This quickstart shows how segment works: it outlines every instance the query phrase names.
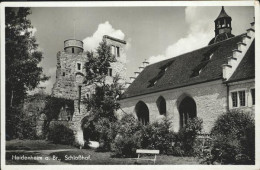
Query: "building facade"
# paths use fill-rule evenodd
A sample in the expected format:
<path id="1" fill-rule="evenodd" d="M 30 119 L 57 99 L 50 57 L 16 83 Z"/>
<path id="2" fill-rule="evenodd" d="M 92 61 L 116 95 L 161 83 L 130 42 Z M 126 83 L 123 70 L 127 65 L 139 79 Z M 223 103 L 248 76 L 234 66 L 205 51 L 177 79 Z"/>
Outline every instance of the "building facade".
<path id="1" fill-rule="evenodd" d="M 215 22 L 215 37 L 210 40 L 208 46 L 189 52 L 173 58 L 149 65 L 145 62 L 136 73 L 136 77 L 131 77 L 132 81 L 125 93 L 124 99 L 120 101 L 123 112 L 134 114 L 138 120 L 145 124 L 159 120 L 166 116 L 172 123 L 172 129 L 176 132 L 187 123 L 188 119 L 196 117 L 202 118 L 203 122 L 203 129 L 204 133 L 209 133 L 219 115 L 234 109 L 238 109 L 247 112 L 254 112 L 255 98 L 255 51 L 254 22 L 251 23 L 251 27 L 244 34 L 233 36 L 231 24 L 232 19 L 225 11 L 223 6 L 221 11 Z"/>

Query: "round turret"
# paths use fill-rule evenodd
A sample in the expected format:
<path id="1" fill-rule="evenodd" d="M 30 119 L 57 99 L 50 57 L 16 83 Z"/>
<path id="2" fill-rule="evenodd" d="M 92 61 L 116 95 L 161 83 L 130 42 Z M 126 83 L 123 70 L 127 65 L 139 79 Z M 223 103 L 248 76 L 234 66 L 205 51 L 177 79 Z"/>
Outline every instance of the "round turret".
<path id="1" fill-rule="evenodd" d="M 67 39 L 69 40 L 65 40 L 64 43 L 64 51 L 68 53 L 71 53 L 78 54 L 82 52 L 83 52 L 83 42 L 79 40 L 73 39 Z"/>

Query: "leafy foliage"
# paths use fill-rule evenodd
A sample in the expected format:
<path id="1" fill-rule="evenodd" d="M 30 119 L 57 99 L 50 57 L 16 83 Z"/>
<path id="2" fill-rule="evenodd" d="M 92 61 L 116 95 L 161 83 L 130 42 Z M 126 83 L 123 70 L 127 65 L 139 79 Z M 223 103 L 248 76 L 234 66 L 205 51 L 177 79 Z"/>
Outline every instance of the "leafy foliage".
<path id="1" fill-rule="evenodd" d="M 69 128 L 62 124 L 54 124 L 51 128 L 50 126 L 50 131 L 48 135 L 48 140 L 49 140 L 56 144 L 64 144 L 71 145 L 73 144 L 75 139 L 74 135 L 73 130 L 69 129 Z"/>
<path id="2" fill-rule="evenodd" d="M 31 21 L 27 17 L 30 13 L 30 8 L 14 8 L 6 7 L 5 10 L 5 37 L 6 67 L 6 120 L 10 128 L 6 128 L 6 133 L 12 138 L 19 136 L 19 129 L 24 127 L 19 127 L 23 122 L 24 115 L 21 115 L 23 112 L 16 109 L 21 108 L 19 105 L 23 103 L 23 101 L 26 96 L 26 91 L 34 89 L 40 82 L 49 79 L 43 74 L 42 67 L 38 66 L 42 59 L 42 52 L 37 51 L 38 45 L 35 38 L 32 34 L 32 28 Z"/>
<path id="3" fill-rule="evenodd" d="M 185 125 L 182 129 L 181 128 L 178 134 L 178 142 L 181 148 L 184 152 L 185 155 L 194 155 L 194 151 L 195 143 L 197 135 L 201 132 L 202 128 L 202 124 L 203 122 L 201 118 L 196 118 L 198 117 L 191 119 L 188 120 L 186 127 Z"/>
<path id="4" fill-rule="evenodd" d="M 8 107 L 6 111 L 7 114 L 8 112 L 6 119 L 6 129 L 9 129 L 6 135 L 7 135 L 6 138 L 8 140 L 13 138 L 26 139 L 35 139 L 37 138 L 36 133 L 36 115 L 26 115 L 26 113 L 21 110 L 23 109 L 19 106 L 15 107 Z"/>
<path id="5" fill-rule="evenodd" d="M 38 85 L 40 81 L 44 81 L 49 78 L 42 74 L 42 67 L 38 66 L 42 59 L 42 52 L 37 51 L 38 45 L 35 38 L 32 34 L 31 30 L 33 27 L 30 20 L 26 17 L 30 14 L 30 8 L 6 8 L 6 23 L 5 27 L 6 37 L 6 96 L 6 101 L 7 106 L 17 105 L 21 103 L 26 95 L 26 91 L 34 89 Z"/>
<path id="6" fill-rule="evenodd" d="M 128 114 L 124 116 L 118 124 L 118 133 L 116 137 L 115 138 L 113 145 L 113 149 L 116 157 L 135 157 L 136 155 L 136 149 L 142 148 L 141 147 L 141 141 L 140 139 L 142 135 L 140 129 L 141 131 L 142 126 L 136 119 L 132 114 Z"/>
<path id="7" fill-rule="evenodd" d="M 89 111 L 90 115 L 88 119 L 84 120 L 82 124 L 82 128 L 90 133 L 96 135 L 88 135 L 92 136 L 92 140 L 98 138 L 97 140 L 101 143 L 101 150 L 106 151 L 111 149 L 111 143 L 115 136 L 116 130 L 115 126 L 117 119 L 115 112 L 120 108 L 120 104 L 116 101 L 121 97 L 123 86 L 119 82 L 120 78 L 118 74 L 113 77 L 110 77 L 110 82 L 107 81 L 107 72 L 111 62 L 115 62 L 115 57 L 111 53 L 110 48 L 104 39 L 99 45 L 95 53 L 91 52 L 86 52 L 89 59 L 85 66 L 86 68 L 86 84 L 90 85 L 95 88 L 95 93 L 88 98 L 84 101 Z M 84 140 L 90 140 L 89 138 Z"/>
<path id="8" fill-rule="evenodd" d="M 43 130 L 43 134 L 46 135 L 48 133 L 49 129 L 49 125 L 52 120 L 57 120 L 60 113 L 61 108 L 67 106 L 67 107 L 70 111 L 72 114 L 74 111 L 74 101 L 69 99 L 59 98 L 51 96 L 48 96 L 46 99 L 46 104 L 44 110 L 43 108 L 43 112 L 46 116 L 46 119 L 44 123 Z"/>
<path id="9" fill-rule="evenodd" d="M 255 128 L 254 119 L 251 114 L 237 111 L 231 111 L 220 116 L 215 123 L 213 128 L 211 132 L 213 139 L 213 147 L 212 152 L 211 163 L 215 162 L 219 162 L 225 164 L 254 164 L 255 160 Z"/>
<path id="10" fill-rule="evenodd" d="M 96 48 L 96 53 L 91 52 L 87 52 L 88 61 L 85 65 L 86 69 L 86 82 L 87 84 L 100 83 L 104 83 L 106 75 L 107 75 L 108 69 L 110 67 L 110 63 L 116 61 L 115 56 L 111 54 L 110 47 L 110 45 L 109 47 L 104 39 L 99 45 L 97 49 Z"/>
<path id="11" fill-rule="evenodd" d="M 141 140 L 142 140 L 141 144 L 142 148 L 152 149 L 156 149 L 160 150 L 160 153 L 163 154 L 172 154 L 173 152 L 173 141 L 175 141 L 176 135 L 173 131 L 170 130 L 171 122 L 167 119 L 166 118 L 159 122 L 158 121 L 143 127 L 142 132 Z"/>

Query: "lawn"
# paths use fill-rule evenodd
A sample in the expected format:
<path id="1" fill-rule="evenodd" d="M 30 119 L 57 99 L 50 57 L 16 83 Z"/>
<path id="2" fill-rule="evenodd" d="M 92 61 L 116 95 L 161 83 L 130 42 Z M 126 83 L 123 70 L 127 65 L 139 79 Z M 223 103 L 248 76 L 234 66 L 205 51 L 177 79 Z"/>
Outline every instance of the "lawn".
<path id="1" fill-rule="evenodd" d="M 84 149 L 81 150 L 56 152 L 51 153 L 51 156 L 55 156 L 59 158 L 63 162 L 65 162 L 71 164 L 79 164 L 77 165 L 83 164 L 96 165 L 101 164 L 108 165 L 118 165 L 122 164 L 129 165 L 137 164 L 135 159 L 131 158 L 117 158 L 111 157 L 113 153 L 109 152 L 97 152 L 93 150 L 89 149 L 88 150 Z M 178 157 L 167 155 L 161 155 L 157 156 L 156 164 L 160 164 L 179 165 L 186 164 L 184 165 L 193 164 L 199 164 L 200 160 L 196 158 L 192 157 Z M 79 157 L 77 156 L 82 156 L 86 158 L 86 160 L 68 160 L 69 156 L 74 157 L 72 156 Z M 138 161 L 138 164 L 153 164 L 153 162 L 152 161 L 148 161 L 142 160 L 144 161 Z M 67 160 L 64 159 L 67 157 Z"/>
<path id="2" fill-rule="evenodd" d="M 73 146 L 57 144 L 54 144 L 48 141 L 42 140 L 9 140 L 11 141 L 6 141 L 6 150 L 46 150 L 63 149 L 75 149 L 75 147 Z"/>
<path id="3" fill-rule="evenodd" d="M 111 152 L 97 152 L 92 149 L 79 149 L 75 147 L 66 145 L 54 144 L 47 141 L 41 140 L 12 140 L 6 142 L 6 164 L 12 165 L 19 164 L 32 164 L 36 165 L 43 164 L 50 164 L 54 165 L 59 164 L 65 164 L 63 163 L 78 165 L 84 164 L 89 165 L 125 165 L 144 164 L 142 165 L 149 164 L 153 164 L 153 161 L 139 161 L 136 164 L 136 160 L 132 158 L 116 158 L 112 156 L 114 154 Z M 159 165 L 167 164 L 170 165 L 181 165 L 200 164 L 200 160 L 198 158 L 190 157 L 178 157 L 170 155 L 158 155 L 157 157 L 156 164 Z M 29 160 L 25 161 L 17 160 L 12 159 L 12 155 L 21 156 L 21 155 L 30 156 L 37 156 L 48 157 L 52 158 L 55 157 L 61 160 L 59 161 L 43 161 Z M 75 160 L 77 156 L 81 156 L 85 158 L 85 160 Z M 70 157 L 74 157 L 74 159 L 67 159 Z"/>

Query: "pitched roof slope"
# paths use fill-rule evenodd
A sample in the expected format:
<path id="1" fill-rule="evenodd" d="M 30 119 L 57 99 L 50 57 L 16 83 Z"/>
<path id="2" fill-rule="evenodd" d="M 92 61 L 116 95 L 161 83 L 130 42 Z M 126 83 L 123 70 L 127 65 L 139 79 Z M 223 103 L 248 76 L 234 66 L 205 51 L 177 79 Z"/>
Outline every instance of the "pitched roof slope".
<path id="1" fill-rule="evenodd" d="M 124 95 L 125 98 L 156 92 L 174 88 L 177 88 L 194 84 L 215 80 L 222 79 L 222 69 L 221 65 L 228 62 L 227 58 L 232 55 L 232 50 L 237 48 L 237 43 L 242 40 L 241 35 L 228 39 L 224 41 L 210 45 L 200 49 L 187 53 L 181 55 L 173 58 L 149 65 L 144 69 L 130 86 L 129 86 Z"/>
<path id="2" fill-rule="evenodd" d="M 249 49 L 246 53 L 244 57 L 231 77 L 228 81 L 229 82 L 231 82 L 243 80 L 254 78 L 255 78 L 255 40 L 254 40 L 251 45 Z"/>

